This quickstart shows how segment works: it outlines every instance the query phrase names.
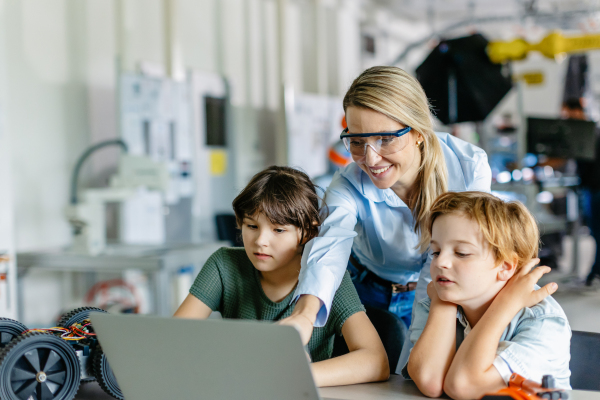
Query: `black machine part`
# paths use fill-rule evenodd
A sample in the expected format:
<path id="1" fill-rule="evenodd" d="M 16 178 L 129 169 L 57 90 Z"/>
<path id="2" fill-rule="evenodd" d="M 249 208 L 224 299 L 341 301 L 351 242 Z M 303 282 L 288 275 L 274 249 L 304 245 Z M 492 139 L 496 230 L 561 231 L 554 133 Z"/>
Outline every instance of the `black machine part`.
<path id="1" fill-rule="evenodd" d="M 100 312 L 105 313 L 108 311 L 95 307 L 80 307 L 69 312 L 61 316 L 58 323 L 58 326 L 68 328 L 74 324 L 78 323 L 82 323 L 84 320 L 89 319 L 89 312 Z"/>
<path id="2" fill-rule="evenodd" d="M 93 362 L 93 372 L 96 379 L 101 388 L 108 394 L 117 399 L 123 400 L 124 398 L 115 376 L 107 360 L 106 356 L 99 345 L 95 349 L 92 362 Z"/>
<path id="3" fill-rule="evenodd" d="M 0 350 L 4 347 L 13 339 L 17 336 L 24 332 L 29 329 L 23 324 L 17 321 L 11 319 L 5 318 L 0 318 Z"/>
<path id="4" fill-rule="evenodd" d="M 29 332 L 17 337 L 0 351 L 0 399 L 5 400 L 20 400 L 32 398 L 38 400 L 70 400 L 74 398 L 79 388 L 80 382 L 80 363 L 73 347 L 66 341 L 52 334 L 37 332 Z"/>
<path id="5" fill-rule="evenodd" d="M 433 107 L 437 118 L 446 125 L 469 121 L 483 121 L 509 91 L 512 87 L 512 80 L 509 70 L 501 65 L 492 63 L 486 51 L 488 40 L 480 34 L 475 34 L 470 36 L 441 41 L 416 70 L 416 75 Z"/>
<path id="6" fill-rule="evenodd" d="M 552 375 L 544 375 L 542 379 L 542 388 L 554 388 L 555 386 L 555 380 Z"/>

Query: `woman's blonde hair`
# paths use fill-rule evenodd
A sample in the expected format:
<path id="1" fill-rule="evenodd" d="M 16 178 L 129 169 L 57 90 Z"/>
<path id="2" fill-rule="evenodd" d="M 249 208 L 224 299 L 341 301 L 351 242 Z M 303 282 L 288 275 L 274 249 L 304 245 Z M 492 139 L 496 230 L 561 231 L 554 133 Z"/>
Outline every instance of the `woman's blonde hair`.
<path id="1" fill-rule="evenodd" d="M 420 145 L 421 160 L 416 185 L 420 189 L 409 201 L 415 223 L 414 228 L 415 233 L 422 233 L 425 219 L 434 200 L 442 193 L 447 192 L 447 170 L 441 146 L 438 139 L 433 130 L 433 122 L 429 105 L 426 95 L 418 81 L 400 68 L 388 66 L 378 66 L 367 69 L 355 79 L 345 95 L 343 102 L 344 112 L 350 106 L 367 108 L 381 113 L 389 118 L 413 129 L 423 137 L 423 141 Z M 418 246 L 423 253 L 430 243 L 421 241 Z"/>
<path id="2" fill-rule="evenodd" d="M 511 262 L 517 261 L 517 270 L 537 255 L 539 246 L 539 231 L 536 222 L 531 214 L 523 204 L 516 201 L 506 202 L 490 194 L 482 192 L 472 191 L 468 192 L 448 192 L 438 197 L 434 203 L 427 219 L 426 230 L 423 236 L 430 240 L 434 221 L 441 215 L 460 213 L 475 221 L 479 226 L 484 238 L 490 245 L 494 253 L 495 258 L 498 263 L 506 261 Z"/>

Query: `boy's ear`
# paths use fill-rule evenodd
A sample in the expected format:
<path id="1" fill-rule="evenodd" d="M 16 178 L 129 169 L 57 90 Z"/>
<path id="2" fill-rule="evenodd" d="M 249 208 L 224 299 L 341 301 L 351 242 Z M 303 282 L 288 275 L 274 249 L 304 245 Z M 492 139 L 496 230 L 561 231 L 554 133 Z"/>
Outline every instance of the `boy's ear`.
<path id="1" fill-rule="evenodd" d="M 508 281 L 514 274 L 518 265 L 518 259 L 519 258 L 515 257 L 511 260 L 507 260 L 503 261 L 500 265 L 500 269 L 497 274 L 497 279 L 500 281 Z"/>

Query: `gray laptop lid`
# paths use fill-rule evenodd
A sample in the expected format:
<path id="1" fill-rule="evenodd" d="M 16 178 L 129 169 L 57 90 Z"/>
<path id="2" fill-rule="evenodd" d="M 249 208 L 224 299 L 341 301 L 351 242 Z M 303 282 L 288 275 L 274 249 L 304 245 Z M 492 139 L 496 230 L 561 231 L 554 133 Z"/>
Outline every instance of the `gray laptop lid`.
<path id="1" fill-rule="evenodd" d="M 306 356 L 298 333 L 294 328 L 265 322 L 221 320 L 188 320 L 149 316 L 123 315 L 112 315 L 101 313 L 91 313 L 91 322 L 126 400 L 177 399 L 261 399 L 319 399 Z"/>

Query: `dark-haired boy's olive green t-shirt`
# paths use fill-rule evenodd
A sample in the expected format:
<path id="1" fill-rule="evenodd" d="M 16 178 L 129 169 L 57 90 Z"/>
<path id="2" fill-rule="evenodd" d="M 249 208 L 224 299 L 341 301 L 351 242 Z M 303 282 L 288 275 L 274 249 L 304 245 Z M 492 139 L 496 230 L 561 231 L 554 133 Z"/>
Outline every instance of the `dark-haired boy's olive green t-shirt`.
<path id="1" fill-rule="evenodd" d="M 214 311 L 219 311 L 224 318 L 278 321 L 291 315 L 294 306 L 291 302 L 294 290 L 285 298 L 279 302 L 273 302 L 265 295 L 260 282 L 260 273 L 254 267 L 247 255 L 244 248 L 227 248 L 223 247 L 212 254 L 199 273 L 190 289 L 190 293 L 203 302 Z M 325 326 L 314 328 L 308 347 L 312 360 L 316 362 L 330 358 L 332 353 L 334 337 L 336 333 L 341 335 L 341 330 L 344 323 L 349 317 L 358 312 L 365 310 L 360 300 L 347 271 L 335 295 L 328 320 Z"/>

